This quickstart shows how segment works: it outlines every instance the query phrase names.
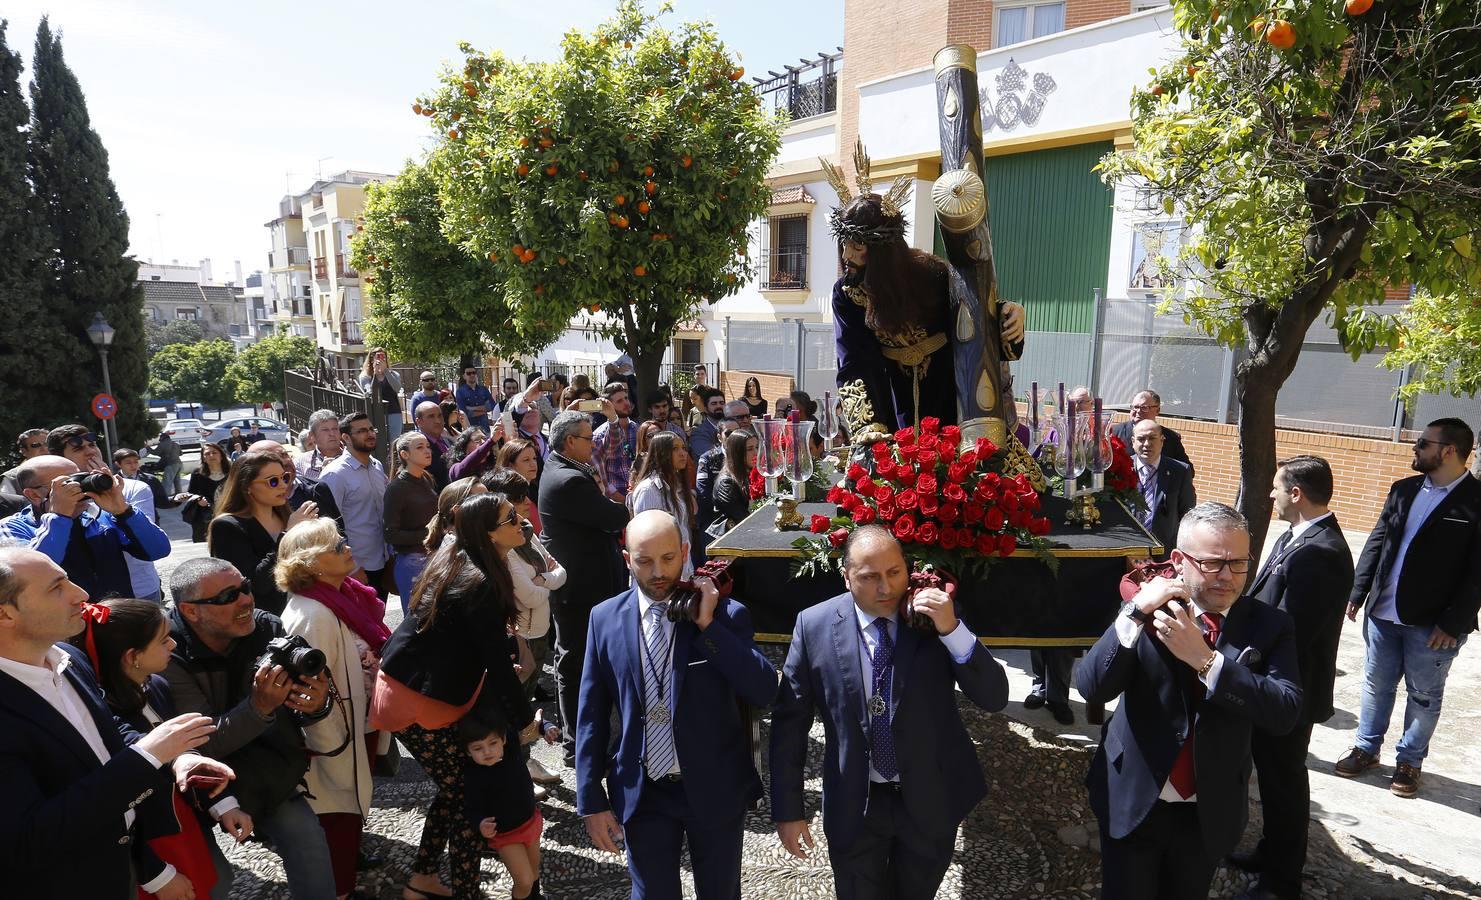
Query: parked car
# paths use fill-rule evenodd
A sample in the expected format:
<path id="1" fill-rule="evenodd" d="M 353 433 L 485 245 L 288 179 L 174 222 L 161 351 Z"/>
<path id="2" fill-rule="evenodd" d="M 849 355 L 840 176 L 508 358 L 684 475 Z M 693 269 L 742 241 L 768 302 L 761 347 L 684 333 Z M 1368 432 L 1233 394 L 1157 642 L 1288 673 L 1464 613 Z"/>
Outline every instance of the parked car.
<path id="1" fill-rule="evenodd" d="M 174 442 L 180 445 L 182 449 L 191 448 L 199 450 L 202 442 L 211 432 L 200 419 L 193 418 L 177 419 L 169 419 L 164 425 L 161 431 L 168 434 Z"/>
<path id="2" fill-rule="evenodd" d="M 290 446 L 293 442 L 294 433 L 285 423 L 269 418 L 257 416 L 224 419 L 208 431 L 204 438 L 213 443 L 219 443 L 230 438 L 232 427 L 239 428 L 244 437 L 251 434 L 253 422 L 257 424 L 260 434 L 257 440 L 268 439 Z"/>

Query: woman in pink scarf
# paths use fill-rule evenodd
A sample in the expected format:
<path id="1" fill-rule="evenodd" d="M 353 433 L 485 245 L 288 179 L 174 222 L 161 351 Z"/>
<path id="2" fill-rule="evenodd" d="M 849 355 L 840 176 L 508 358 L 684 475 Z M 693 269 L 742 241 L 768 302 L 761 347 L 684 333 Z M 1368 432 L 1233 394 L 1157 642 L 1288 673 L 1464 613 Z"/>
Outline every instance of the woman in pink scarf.
<path id="1" fill-rule="evenodd" d="M 335 708 L 324 718 L 304 729 L 306 742 L 313 755 L 306 779 L 311 804 L 325 830 L 339 898 L 345 898 L 355 889 L 355 868 L 364 820 L 370 810 L 372 786 L 367 732 L 369 685 L 373 683 L 380 650 L 391 634 L 383 622 L 385 606 L 374 590 L 348 576 L 356 567 L 347 541 L 341 537 L 332 519 L 303 522 L 285 532 L 279 545 L 275 575 L 279 587 L 289 596 L 282 617 L 285 629 L 324 654 Z"/>

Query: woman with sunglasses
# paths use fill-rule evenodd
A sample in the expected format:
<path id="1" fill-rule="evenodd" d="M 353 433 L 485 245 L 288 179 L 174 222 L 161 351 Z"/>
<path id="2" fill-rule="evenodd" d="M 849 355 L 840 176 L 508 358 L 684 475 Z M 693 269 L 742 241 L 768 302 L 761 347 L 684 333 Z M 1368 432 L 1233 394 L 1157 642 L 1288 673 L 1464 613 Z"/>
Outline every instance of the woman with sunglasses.
<path id="1" fill-rule="evenodd" d="M 190 475 L 186 493 L 190 495 L 182 510 L 182 517 L 191 524 L 193 543 L 206 543 L 208 530 L 218 498 L 230 472 L 231 463 L 220 446 L 204 441 L 200 451 L 201 465 Z"/>
<path id="2" fill-rule="evenodd" d="M 383 512 L 385 541 L 394 548 L 393 575 L 403 614 L 408 607 L 411 587 L 428 559 L 423 545 L 429 524 L 437 513 L 438 494 L 435 482 L 428 470 L 432 463 L 432 449 L 427 437 L 417 430 L 399 436 L 393 445 L 391 481 L 385 491 Z"/>
<path id="3" fill-rule="evenodd" d="M 330 519 L 318 519 L 297 524 L 284 534 L 278 549 L 275 577 L 278 587 L 289 595 L 282 619 L 286 633 L 303 637 L 309 645 L 323 652 L 338 709 L 304 728 L 304 739 L 312 755 L 306 778 L 309 802 L 325 832 L 338 896 L 341 900 L 355 891 L 355 873 L 364 821 L 371 807 L 372 784 L 369 758 L 375 746 L 367 741 L 368 697 L 381 650 L 391 633 L 383 623 L 385 605 L 373 590 L 349 576 L 357 567 L 348 544 Z"/>
<path id="4" fill-rule="evenodd" d="M 163 606 L 153 601 L 134 599 L 110 599 L 98 604 L 83 605 L 83 632 L 70 641 L 88 655 L 112 713 L 142 735 L 176 716 L 176 706 L 170 688 L 163 675 L 175 646 Z M 208 821 L 204 827 L 184 796 L 171 790 L 140 804 L 141 832 L 146 827 L 176 832 L 148 839 L 149 855 L 176 870 L 173 878 L 146 896 L 169 897 L 187 896 L 186 886 L 200 900 L 209 897 L 222 900 L 230 894 L 233 870 L 210 837 Z M 210 802 L 211 817 L 219 820 L 224 831 L 240 844 L 254 832 L 251 817 L 237 805 L 229 787 Z M 141 882 L 149 883 L 154 867 L 146 865 L 139 872 Z"/>
<path id="5" fill-rule="evenodd" d="M 415 899 L 446 894 L 436 875 L 444 845 L 449 847 L 452 896 L 478 896 L 479 858 L 484 842 L 463 816 L 462 763 L 465 751 L 457 736 L 456 722 L 477 704 L 497 707 L 516 730 L 523 730 L 535 718 L 512 662 L 517 606 L 507 562 L 508 552 L 524 543 L 523 521 L 512 503 L 500 493 L 469 496 L 457 507 L 455 539 L 436 549 L 415 585 L 409 612 L 385 646 L 370 715 L 372 728 L 393 730 L 439 788 L 426 814 L 418 853 L 403 898 Z"/>
<path id="6" fill-rule="evenodd" d="M 318 516 L 317 504 L 308 501 L 296 511 L 290 511 L 287 499 L 294 485 L 276 456 L 263 452 L 248 452 L 235 459 L 217 505 L 217 513 L 209 528 L 208 552 L 211 556 L 231 562 L 251 582 L 256 606 L 275 615 L 282 613 L 287 601 L 286 594 L 278 588 L 274 575 L 279 539 L 288 528 Z"/>

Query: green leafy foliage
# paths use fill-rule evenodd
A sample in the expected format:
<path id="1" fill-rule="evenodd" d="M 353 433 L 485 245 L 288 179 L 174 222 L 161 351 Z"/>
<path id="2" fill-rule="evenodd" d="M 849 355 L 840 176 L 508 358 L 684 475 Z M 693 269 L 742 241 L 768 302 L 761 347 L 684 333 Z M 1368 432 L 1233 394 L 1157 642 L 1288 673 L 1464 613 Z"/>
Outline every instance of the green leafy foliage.
<path id="1" fill-rule="evenodd" d="M 225 378 L 235 399 L 245 404 L 252 405 L 284 401 L 284 372 L 289 369 L 313 369 L 316 362 L 316 346 L 314 341 L 306 337 L 281 333 L 262 338 L 236 354 L 225 371 Z"/>
<path id="2" fill-rule="evenodd" d="M 151 396 L 198 402 L 205 406 L 221 409 L 233 405 L 236 399 L 235 383 L 228 378 L 228 371 L 237 357 L 230 340 L 216 339 L 190 344 L 169 344 L 149 360 L 149 388 Z"/>
<path id="3" fill-rule="evenodd" d="M 1172 264 L 1179 276 L 1166 298 L 1183 316 L 1222 343 L 1248 351 L 1237 373 L 1241 415 L 1242 479 L 1240 506 L 1253 522 L 1269 519 L 1268 483 L 1274 468 L 1274 409 L 1277 392 L 1293 370 L 1309 326 L 1324 313 L 1339 327 L 1354 351 L 1399 344 L 1403 321 L 1384 321 L 1372 312 L 1390 285 L 1414 284 L 1441 305 L 1469 304 L 1481 282 L 1476 261 L 1468 252 L 1481 219 L 1481 55 L 1476 50 L 1481 4 L 1456 0 L 1383 0 L 1375 4 L 1298 0 L 1175 0 L 1174 18 L 1183 37 L 1180 56 L 1152 73 L 1152 82 L 1133 96 L 1134 150 L 1107 156 L 1101 166 L 1107 180 L 1126 180 L 1162 199 L 1166 213 L 1181 215 L 1192 227 L 1192 236 Z"/>
<path id="4" fill-rule="evenodd" d="M 150 320 L 145 320 L 145 331 L 146 347 L 151 355 L 157 353 L 167 345 L 179 343 L 195 343 L 205 339 L 205 331 L 198 322 L 179 319 L 173 319 L 162 323 Z"/>
<path id="5" fill-rule="evenodd" d="M 738 64 L 707 23 L 664 29 L 633 0 L 622 0 L 614 18 L 587 34 L 572 30 L 562 42 L 562 57 L 548 64 L 517 61 L 462 45 L 463 65 L 444 71 L 439 89 L 412 107 L 429 118 L 440 142 L 424 169 L 436 181 L 441 233 L 480 269 L 456 276 L 481 305 L 453 313 L 454 324 L 476 322 L 441 336 L 441 351 L 462 344 L 513 357 L 546 347 L 582 314 L 634 359 L 642 385 L 651 386 L 675 325 L 742 285 L 751 273 L 745 228 L 765 211 L 770 198 L 765 174 L 779 147 L 781 123 L 764 110 Z M 439 256 L 426 223 L 411 212 L 432 213 L 431 202 L 401 205 L 402 217 L 378 222 L 370 215 L 355 251 L 356 265 L 371 275 L 373 333 L 390 336 L 430 302 L 402 289 L 417 280 L 409 273 Z"/>

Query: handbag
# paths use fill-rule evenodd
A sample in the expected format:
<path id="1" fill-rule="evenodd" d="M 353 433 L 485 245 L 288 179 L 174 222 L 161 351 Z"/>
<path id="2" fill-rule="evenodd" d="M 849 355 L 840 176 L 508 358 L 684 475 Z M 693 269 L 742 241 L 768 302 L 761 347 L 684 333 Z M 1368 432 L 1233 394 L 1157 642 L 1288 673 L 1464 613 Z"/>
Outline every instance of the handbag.
<path id="1" fill-rule="evenodd" d="M 387 731 L 378 731 L 374 757 L 371 762 L 371 774 L 375 776 L 393 778 L 398 775 L 401 761 L 401 755 L 398 744 L 393 734 Z"/>

